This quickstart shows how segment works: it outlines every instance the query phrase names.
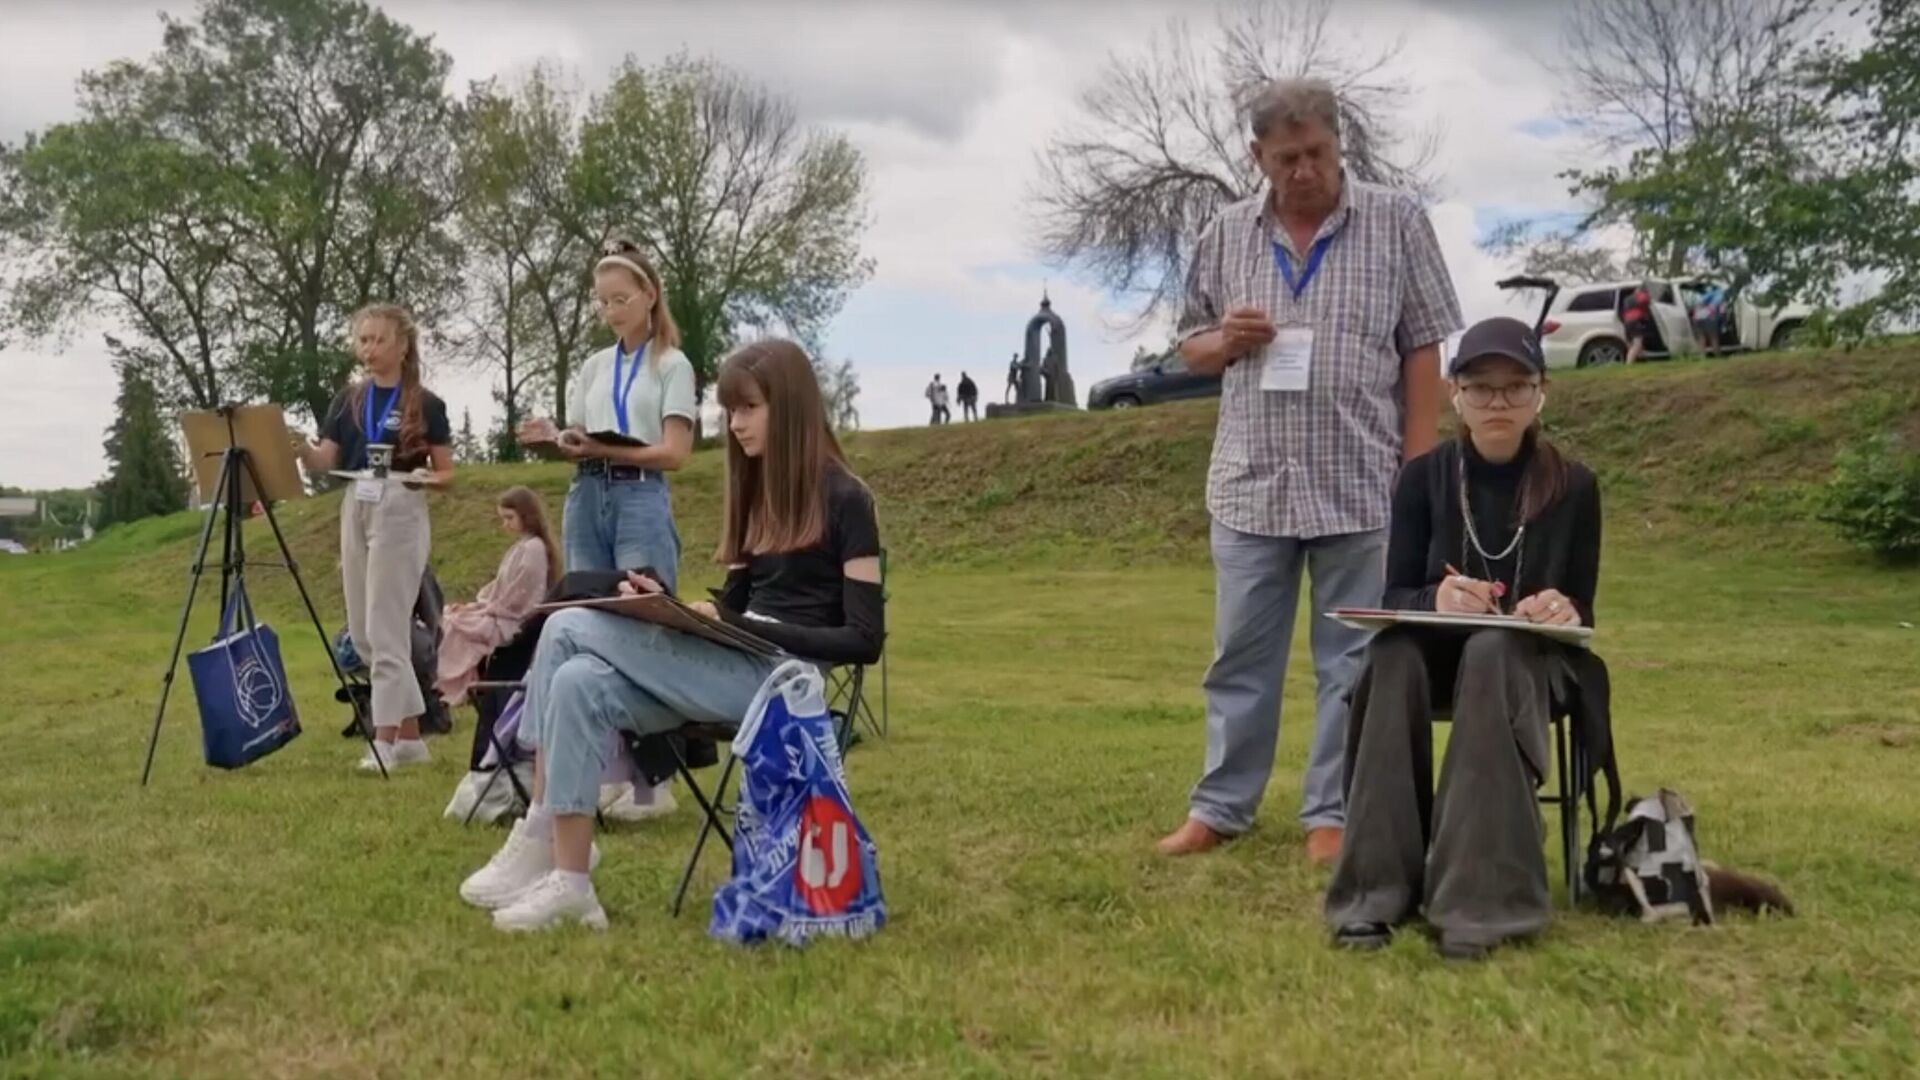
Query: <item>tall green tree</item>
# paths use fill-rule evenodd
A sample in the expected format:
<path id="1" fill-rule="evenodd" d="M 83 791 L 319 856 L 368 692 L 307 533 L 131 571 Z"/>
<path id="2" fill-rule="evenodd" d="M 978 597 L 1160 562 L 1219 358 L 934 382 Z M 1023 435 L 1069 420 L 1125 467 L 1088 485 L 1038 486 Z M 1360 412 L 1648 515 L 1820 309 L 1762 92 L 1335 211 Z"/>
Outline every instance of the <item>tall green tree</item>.
<path id="1" fill-rule="evenodd" d="M 654 255 L 703 394 L 719 360 L 742 332 L 778 330 L 804 340 L 817 337 L 873 267 L 860 251 L 866 220 L 867 173 L 863 155 L 841 134 L 801 127 L 790 101 L 715 62 L 678 56 L 650 69 L 630 60 L 617 71 L 609 88 L 593 100 L 581 129 L 580 146 L 585 194 L 610 229 L 628 232 Z"/>
<path id="2" fill-rule="evenodd" d="M 1626 222 L 1655 250 L 1680 253 L 1682 262 L 1713 270 L 1765 302 L 1796 299 L 1827 307 L 1825 330 L 1847 341 L 1920 319 L 1920 68 L 1920 4 L 1913 0 L 1880 0 L 1865 10 L 1865 37 L 1807 39 L 1790 50 L 1789 66 L 1765 92 L 1766 107 L 1717 116 L 1709 132 L 1667 146 L 1643 146 L 1622 165 L 1580 175 L 1581 186 L 1599 202 L 1596 219 Z"/>
<path id="3" fill-rule="evenodd" d="M 1709 270 L 1733 277 L 1737 288 L 1767 276 L 1768 268 L 1731 260 L 1727 232 L 1766 187 L 1806 169 L 1818 114 L 1799 69 L 1838 6 L 1835 0 L 1572 0 L 1566 8 L 1562 47 L 1553 63 L 1561 83 L 1560 118 L 1586 142 L 1588 163 L 1565 174 L 1575 193 L 1586 199 L 1590 213 L 1574 229 L 1535 229 L 1524 221 L 1495 232 L 1481 246 L 1518 260 L 1529 271 L 1576 278 Z M 1623 256 L 1590 243 L 1598 229 L 1624 225 L 1633 240 Z"/>
<path id="4" fill-rule="evenodd" d="M 104 524 L 123 523 L 183 510 L 187 504 L 187 485 L 178 448 L 170 425 L 163 415 L 157 392 L 139 364 L 122 360 L 117 364 L 120 380 L 115 419 L 105 438 L 105 452 L 109 462 L 109 476 L 99 485 Z"/>
<path id="5" fill-rule="evenodd" d="M 473 362 L 502 376 L 494 391 L 510 433 L 533 406 L 533 397 L 542 387 L 551 394 L 552 416 L 564 424 L 572 373 L 595 344 L 599 324 L 590 297 L 591 267 L 609 212 L 590 203 L 579 152 L 581 105 L 556 67 L 541 66 L 516 88 L 490 83 L 475 87 L 465 107 L 469 121 L 461 151 L 461 234 L 474 258 L 460 350 Z M 501 448 L 518 458 L 517 442 Z"/>
<path id="6" fill-rule="evenodd" d="M 169 395 L 204 407 L 242 395 L 261 395 L 322 413 L 351 363 L 343 345 L 349 313 L 373 299 L 402 301 L 431 323 L 453 294 L 458 268 L 449 223 L 455 199 L 457 109 L 445 90 L 451 60 L 429 41 L 359 0 L 203 0 L 193 20 L 165 16 L 162 49 L 144 61 L 121 60 L 81 78 L 78 121 L 55 126 L 0 152 L 0 248 L 13 268 L 5 282 L 7 323 L 32 337 L 71 329 L 78 315 L 104 312 L 126 338 L 127 351 Z"/>

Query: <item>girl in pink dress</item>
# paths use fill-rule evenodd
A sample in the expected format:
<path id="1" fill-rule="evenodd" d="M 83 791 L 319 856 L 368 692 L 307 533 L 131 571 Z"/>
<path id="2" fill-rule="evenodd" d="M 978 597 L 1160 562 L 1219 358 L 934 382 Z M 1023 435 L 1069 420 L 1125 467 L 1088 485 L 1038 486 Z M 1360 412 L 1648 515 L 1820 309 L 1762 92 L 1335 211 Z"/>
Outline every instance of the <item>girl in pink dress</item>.
<path id="1" fill-rule="evenodd" d="M 491 651 L 512 639 L 535 605 L 541 602 L 561 574 L 561 561 L 539 496 L 526 487 L 515 487 L 502 494 L 496 507 L 503 530 L 517 539 L 504 556 L 495 577 L 481 589 L 474 603 L 450 605 L 444 612 L 438 658 L 436 688 L 448 706 L 459 704 L 478 675 L 479 665 Z"/>

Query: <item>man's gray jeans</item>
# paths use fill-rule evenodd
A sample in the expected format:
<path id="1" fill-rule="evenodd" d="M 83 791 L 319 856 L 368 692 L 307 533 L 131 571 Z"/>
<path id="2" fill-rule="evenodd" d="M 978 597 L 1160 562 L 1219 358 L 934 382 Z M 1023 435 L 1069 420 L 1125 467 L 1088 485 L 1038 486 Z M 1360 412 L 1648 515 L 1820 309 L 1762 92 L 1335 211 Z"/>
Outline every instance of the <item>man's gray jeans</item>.
<path id="1" fill-rule="evenodd" d="M 1347 696 L 1371 636 L 1320 616 L 1334 607 L 1379 607 L 1384 595 L 1386 531 L 1306 539 L 1265 537 L 1238 532 L 1214 521 L 1210 542 L 1216 570 L 1216 654 L 1205 680 L 1207 728 L 1205 769 L 1190 797 L 1190 815 L 1222 834 L 1237 835 L 1250 828 L 1270 778 L 1279 731 L 1282 695 L 1304 571 L 1311 582 L 1311 637 L 1316 677 L 1315 730 L 1306 770 L 1300 818 L 1307 829 L 1342 825 Z"/>

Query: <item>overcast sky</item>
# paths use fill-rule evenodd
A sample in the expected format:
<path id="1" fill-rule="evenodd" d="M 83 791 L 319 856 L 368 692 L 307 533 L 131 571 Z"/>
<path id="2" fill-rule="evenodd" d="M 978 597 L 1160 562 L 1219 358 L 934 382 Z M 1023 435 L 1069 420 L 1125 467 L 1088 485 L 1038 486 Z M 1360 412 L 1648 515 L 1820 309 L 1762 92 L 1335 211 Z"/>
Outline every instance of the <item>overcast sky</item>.
<path id="1" fill-rule="evenodd" d="M 1143 0 L 902 0 L 888 3 L 593 0 L 388 0 L 382 8 L 433 38 L 454 57 L 456 85 L 497 75 L 513 78 L 541 59 L 564 61 L 591 91 L 627 53 L 649 62 L 682 50 L 715 57 L 792 96 L 805 120 L 843 131 L 868 156 L 872 225 L 864 241 L 876 272 L 831 325 L 826 353 L 853 359 L 860 376 L 862 426 L 876 428 L 925 422 L 922 388 L 935 371 L 952 383 L 965 368 L 994 400 L 1045 282 L 1070 331 L 1070 367 L 1080 389 L 1125 369 L 1136 344 L 1158 344 L 1164 333 L 1134 341 L 1117 333 L 1126 307 L 1036 260 L 1022 201 L 1048 133 L 1073 116 L 1073 98 L 1113 52 L 1140 49 L 1179 8 L 1209 22 L 1203 6 Z M 1561 213 L 1573 208 L 1558 173 L 1575 162 L 1576 149 L 1551 121 L 1553 83 L 1538 61 L 1557 40 L 1558 4 L 1520 0 L 1344 0 L 1334 17 L 1339 31 L 1370 47 L 1404 40 L 1400 75 L 1416 89 L 1410 122 L 1439 124 L 1441 197 L 1432 215 L 1468 318 L 1515 310 L 1492 284 L 1503 268 L 1475 248 L 1476 237 L 1504 216 Z M 19 343 L 0 355 L 0 483 L 37 487 L 85 485 L 105 475 L 100 436 L 111 420 L 115 380 L 95 331 L 62 343 Z M 159 9 L 190 15 L 191 4 L 133 0 L 0 0 L 0 141 L 71 117 L 76 77 L 119 57 L 145 57 L 159 46 Z M 486 378 L 429 361 L 429 382 L 482 429 L 492 417 Z"/>

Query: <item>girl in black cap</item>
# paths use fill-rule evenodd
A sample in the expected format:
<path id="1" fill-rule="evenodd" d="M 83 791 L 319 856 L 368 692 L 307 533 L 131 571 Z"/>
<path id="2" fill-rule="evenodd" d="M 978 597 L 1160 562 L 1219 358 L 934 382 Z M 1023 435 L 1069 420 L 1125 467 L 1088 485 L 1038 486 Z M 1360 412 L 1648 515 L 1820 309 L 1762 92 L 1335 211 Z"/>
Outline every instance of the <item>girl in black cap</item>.
<path id="1" fill-rule="evenodd" d="M 1385 946 L 1393 927 L 1423 910 L 1445 956 L 1477 959 L 1497 944 L 1538 933 L 1550 918 L 1547 872 L 1535 791 L 1550 770 L 1549 711 L 1568 700 L 1574 679 L 1593 662 L 1574 647 L 1519 629 L 1463 630 L 1403 625 L 1377 636 L 1353 694 L 1347 750 L 1347 829 L 1325 906 L 1337 943 L 1354 949 Z M 1601 534 L 1599 489 L 1591 471 L 1564 456 L 1539 430 L 1546 396 L 1545 365 L 1534 330 L 1514 318 L 1484 320 L 1466 332 L 1447 370 L 1460 437 L 1407 464 L 1398 481 L 1392 504 L 1385 608 L 1514 616 L 1533 623 L 1592 626 Z M 1432 789 L 1430 722 L 1435 710 L 1451 710 L 1453 727 L 1437 792 Z"/>

